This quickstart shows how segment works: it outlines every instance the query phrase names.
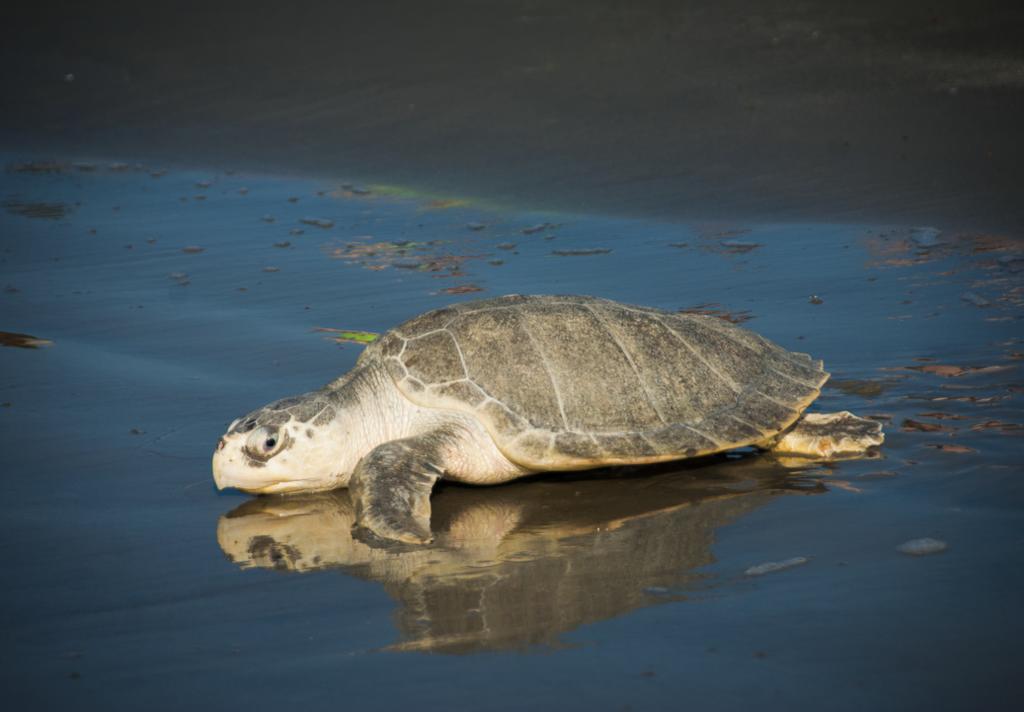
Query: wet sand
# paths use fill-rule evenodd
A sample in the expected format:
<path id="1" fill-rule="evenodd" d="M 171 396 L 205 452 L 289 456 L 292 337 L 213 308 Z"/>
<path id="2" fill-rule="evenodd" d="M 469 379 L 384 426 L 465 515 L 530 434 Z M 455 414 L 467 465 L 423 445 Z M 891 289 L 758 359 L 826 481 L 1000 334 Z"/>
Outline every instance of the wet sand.
<path id="1" fill-rule="evenodd" d="M 1012 615 L 1024 586 L 1018 565 L 1024 496 L 1020 475 L 1023 246 L 1007 235 L 841 224 L 682 223 L 506 209 L 451 196 L 242 173 L 172 170 L 133 164 L 19 164 L 6 156 L 0 217 L 4 332 L 0 353 L 5 485 L 11 505 L 0 526 L 8 551 L 8 584 L 3 592 L 4 686 L 20 707 L 247 706 L 265 710 L 299 698 L 317 709 L 345 701 L 380 710 L 416 701 L 430 710 L 468 704 L 485 709 L 663 707 L 684 698 L 700 709 L 731 709 L 756 699 L 764 707 L 1009 709 L 1015 699 L 1019 619 Z M 815 407 L 883 418 L 888 438 L 879 459 L 823 464 L 777 462 L 751 453 L 655 470 L 543 479 L 490 489 L 442 487 L 434 499 L 439 545 L 422 552 L 378 554 L 349 540 L 351 510 L 344 493 L 307 500 L 260 500 L 212 488 L 209 453 L 227 422 L 265 401 L 317 387 L 352 366 L 362 346 L 334 341 L 322 328 L 379 332 L 421 311 L 457 300 L 507 293 L 591 293 L 628 302 L 716 314 L 824 359 L 834 377 Z M 944 541 L 947 550 L 918 558 L 896 548 L 924 536 Z M 767 563 L 801 563 L 755 577 Z"/>
<path id="2" fill-rule="evenodd" d="M 301 9 L 277 3 L 148 3 L 137 8 L 114 2 L 29 4 L 10 10 L 0 60 L 7 100 L 0 120 L 6 146 L 34 149 L 33 157 L 83 153 L 192 165 L 198 155 L 206 164 L 413 185 L 549 209 L 649 217 L 930 224 L 956 228 L 1021 229 L 1024 152 L 1018 129 L 1024 122 L 1024 12 L 1019 3 L 952 0 L 784 3 L 538 2 L 390 1 L 371 3 L 308 3 Z"/>
<path id="3" fill-rule="evenodd" d="M 2 686 L 17 709 L 337 708 L 612 709 L 1014 709 L 1019 693 L 1024 493 L 1021 476 L 1024 243 L 1021 233 L 1020 11 L 996 4 L 782 6 L 756 15 L 743 7 L 512 4 L 385 5 L 280 9 L 118 11 L 57 4 L 19 10 L 0 50 L 9 100 L 0 118 L 0 464 L 9 505 L 0 527 L 8 558 L 0 601 Z M 783 462 L 748 452 L 666 467 L 536 479 L 488 489 L 442 486 L 434 498 L 437 545 L 419 551 L 377 552 L 351 540 L 347 494 L 261 499 L 214 490 L 208 458 L 226 423 L 257 405 L 319 386 L 351 367 L 363 348 L 323 329 L 380 332 L 428 308 L 505 293 L 579 293 L 726 318 L 823 360 L 833 376 L 814 408 L 881 418 L 888 438 L 878 458 L 827 464 Z"/>

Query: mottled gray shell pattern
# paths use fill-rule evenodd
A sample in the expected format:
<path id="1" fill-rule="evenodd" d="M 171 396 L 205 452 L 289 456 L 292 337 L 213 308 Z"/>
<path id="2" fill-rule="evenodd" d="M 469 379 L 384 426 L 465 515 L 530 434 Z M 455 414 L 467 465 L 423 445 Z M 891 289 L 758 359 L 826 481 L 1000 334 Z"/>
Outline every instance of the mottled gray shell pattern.
<path id="1" fill-rule="evenodd" d="M 510 296 L 455 305 L 426 313 L 391 330 L 366 350 L 359 364 L 379 361 L 402 394 L 417 405 L 472 414 L 482 422 L 506 457 L 530 468 L 585 468 L 603 464 L 653 462 L 707 454 L 767 441 L 792 424 L 819 393 L 828 376 L 819 360 L 781 348 L 755 333 L 711 316 L 679 314 L 587 297 Z"/>

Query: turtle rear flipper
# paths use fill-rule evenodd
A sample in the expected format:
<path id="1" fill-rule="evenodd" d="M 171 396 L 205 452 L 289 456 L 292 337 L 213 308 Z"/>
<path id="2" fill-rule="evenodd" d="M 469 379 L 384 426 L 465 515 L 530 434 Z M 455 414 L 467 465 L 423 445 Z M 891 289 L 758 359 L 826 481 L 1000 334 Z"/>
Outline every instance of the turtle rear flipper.
<path id="1" fill-rule="evenodd" d="M 443 473 L 443 469 L 435 464 L 438 451 L 438 438 L 428 435 L 387 442 L 374 449 L 359 462 L 349 484 L 356 515 L 355 528 L 366 530 L 380 539 L 415 544 L 429 544 L 433 538 L 430 527 L 431 508 L 430 496 L 433 486 Z"/>
<path id="2" fill-rule="evenodd" d="M 847 411 L 836 413 L 822 414 L 818 413 L 804 414 L 796 424 L 773 442 L 765 445 L 772 452 L 783 455 L 795 455 L 819 458 L 828 458 L 866 453 L 870 448 L 881 445 L 884 440 L 881 424 L 873 420 L 859 417 Z"/>

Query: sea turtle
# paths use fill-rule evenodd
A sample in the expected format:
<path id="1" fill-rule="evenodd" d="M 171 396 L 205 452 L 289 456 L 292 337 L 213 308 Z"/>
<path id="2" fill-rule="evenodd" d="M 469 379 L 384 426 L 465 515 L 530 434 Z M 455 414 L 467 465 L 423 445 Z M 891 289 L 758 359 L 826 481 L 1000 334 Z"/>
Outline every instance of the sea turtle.
<path id="1" fill-rule="evenodd" d="M 430 542 L 430 492 L 438 478 L 476 484 L 496 484 L 538 472 L 580 470 L 610 465 L 645 464 L 702 456 L 746 446 L 824 458 L 862 452 L 884 440 L 879 423 L 847 413 L 802 415 L 829 376 L 819 360 L 783 349 L 755 333 L 710 316 L 679 314 L 585 296 L 511 296 L 460 303 L 423 314 L 398 326 L 367 347 L 351 371 L 316 391 L 272 403 L 232 422 L 213 454 L 215 484 L 255 493 L 291 493 L 349 487 L 363 534 L 413 544 Z"/>

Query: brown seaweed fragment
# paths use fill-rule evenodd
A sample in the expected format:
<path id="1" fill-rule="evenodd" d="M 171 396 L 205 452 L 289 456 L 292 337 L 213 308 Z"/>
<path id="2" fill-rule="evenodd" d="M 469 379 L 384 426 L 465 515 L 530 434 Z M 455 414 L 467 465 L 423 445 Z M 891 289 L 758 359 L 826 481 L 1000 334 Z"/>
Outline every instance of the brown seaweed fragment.
<path id="1" fill-rule="evenodd" d="M 473 284 L 464 284 L 450 287 L 440 290 L 441 293 L 455 295 L 471 293 L 483 291 L 483 288 Z"/>
<path id="2" fill-rule="evenodd" d="M 955 428 L 949 426 L 945 426 L 937 423 L 928 423 L 907 418 L 902 421 L 901 428 L 904 432 L 954 432 Z"/>
<path id="3" fill-rule="evenodd" d="M 953 443 L 926 443 L 924 446 L 944 452 L 959 454 L 967 454 L 976 452 L 975 449 L 965 446 Z"/>
<path id="4" fill-rule="evenodd" d="M 550 254 L 558 256 L 586 256 L 608 254 L 612 252 L 612 250 L 608 248 L 592 248 L 588 249 L 567 249 L 553 250 Z"/>
<path id="5" fill-rule="evenodd" d="M 724 308 L 721 304 L 712 302 L 710 303 L 704 303 L 689 307 L 679 309 L 677 313 L 688 314 L 694 314 L 712 316 L 734 324 L 740 324 L 755 318 L 750 310 L 730 311 Z"/>
<path id="6" fill-rule="evenodd" d="M 7 201 L 3 205 L 8 212 L 30 218 L 58 220 L 64 218 L 72 211 L 71 207 L 63 203 L 35 202 L 28 203 L 17 201 Z"/>
<path id="7" fill-rule="evenodd" d="M 1003 434 L 1019 434 L 1024 433 L 1024 424 L 995 420 L 989 420 L 977 423 L 969 428 L 973 431 L 995 430 Z"/>
<path id="8" fill-rule="evenodd" d="M 10 347 L 34 349 L 51 346 L 54 342 L 50 340 L 40 338 L 26 334 L 13 332 L 4 332 L 0 331 L 0 345 Z"/>

